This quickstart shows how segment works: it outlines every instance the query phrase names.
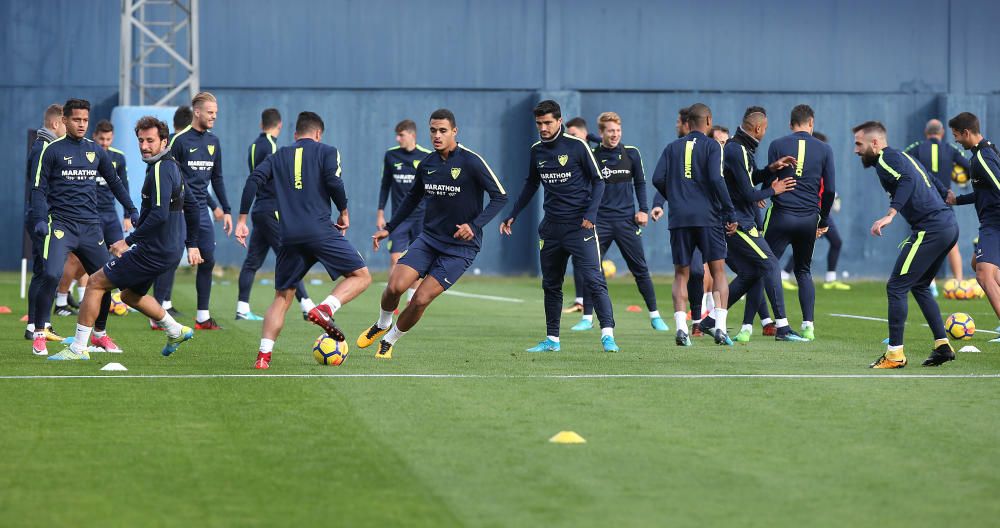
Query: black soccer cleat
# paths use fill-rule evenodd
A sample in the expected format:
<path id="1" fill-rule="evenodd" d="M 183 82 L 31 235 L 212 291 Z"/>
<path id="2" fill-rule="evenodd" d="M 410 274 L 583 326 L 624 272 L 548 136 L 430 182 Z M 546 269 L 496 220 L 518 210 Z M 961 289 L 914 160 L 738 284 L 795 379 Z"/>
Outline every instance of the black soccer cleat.
<path id="1" fill-rule="evenodd" d="M 713 334 L 715 343 L 719 345 L 728 346 L 732 346 L 733 342 L 726 332 L 721 329 L 716 329 Z"/>
<path id="2" fill-rule="evenodd" d="M 62 317 L 74 316 L 79 315 L 77 311 L 68 305 L 61 305 L 63 306 L 56 305 L 53 310 L 54 315 Z"/>
<path id="3" fill-rule="evenodd" d="M 676 346 L 691 346 L 692 344 L 689 336 L 684 330 L 678 329 L 676 335 L 675 340 Z"/>
<path id="4" fill-rule="evenodd" d="M 931 354 L 922 364 L 922 366 L 934 366 L 934 367 L 942 365 L 947 362 L 952 361 L 956 358 L 955 352 L 949 344 L 942 344 L 934 349 Z"/>
<path id="5" fill-rule="evenodd" d="M 704 335 L 713 336 L 715 335 L 715 320 L 711 317 L 705 317 L 697 324 L 699 328 Z"/>

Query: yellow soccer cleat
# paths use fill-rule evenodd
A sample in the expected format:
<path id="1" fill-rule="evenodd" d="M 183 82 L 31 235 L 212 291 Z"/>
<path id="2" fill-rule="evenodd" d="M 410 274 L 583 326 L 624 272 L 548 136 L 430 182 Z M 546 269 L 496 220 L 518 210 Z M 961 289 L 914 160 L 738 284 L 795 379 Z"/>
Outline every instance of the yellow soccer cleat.
<path id="1" fill-rule="evenodd" d="M 851 286 L 843 282 L 838 280 L 833 280 L 835 281 L 824 282 L 822 287 L 826 290 L 833 290 L 846 291 L 851 290 Z"/>
<path id="2" fill-rule="evenodd" d="M 798 290 L 798 287 L 796 283 L 789 280 L 782 280 L 782 285 L 785 290 L 794 291 Z"/>
<path id="3" fill-rule="evenodd" d="M 50 327 L 46 327 L 43 332 L 47 341 L 56 342 L 61 342 L 65 339 L 52 331 Z"/>
<path id="4" fill-rule="evenodd" d="M 385 341 L 383 340 L 379 342 L 379 348 L 374 357 L 377 359 L 392 359 L 392 354 L 393 346 Z"/>
<path id="5" fill-rule="evenodd" d="M 870 365 L 870 368 L 877 369 L 894 369 L 903 368 L 907 365 L 907 360 L 904 354 L 900 352 L 893 354 L 887 352 Z"/>
<path id="6" fill-rule="evenodd" d="M 358 336 L 355 344 L 360 348 L 366 348 L 382 338 L 387 332 L 389 328 L 383 329 L 379 328 L 377 323 L 370 326 L 365 332 Z"/>

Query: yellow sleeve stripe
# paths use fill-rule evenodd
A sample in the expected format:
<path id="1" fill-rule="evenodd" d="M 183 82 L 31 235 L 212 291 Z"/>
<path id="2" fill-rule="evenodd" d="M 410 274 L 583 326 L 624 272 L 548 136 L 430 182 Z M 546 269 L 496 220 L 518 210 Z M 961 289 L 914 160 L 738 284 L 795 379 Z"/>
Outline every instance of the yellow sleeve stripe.
<path id="1" fill-rule="evenodd" d="M 161 189 L 160 180 L 160 165 L 162 162 L 162 160 L 156 163 L 154 167 L 154 174 L 156 190 L 156 205 L 159 206 L 161 205 L 160 193 Z"/>
<path id="2" fill-rule="evenodd" d="M 753 185 L 753 175 L 751 170 L 751 166 L 749 158 L 748 152 L 745 146 L 740 145 L 743 153 L 745 169 L 747 172 L 751 187 L 755 186 Z"/>
<path id="3" fill-rule="evenodd" d="M 563 136 L 579 142 L 583 144 L 589 158 L 593 165 L 596 174 L 599 176 L 601 175 L 601 171 L 594 155 L 586 141 L 566 133 L 563 133 Z"/>
<path id="4" fill-rule="evenodd" d="M 255 161 L 254 163 L 255 158 L 256 142 L 255 142 L 251 145 L 250 158 L 250 162 L 251 170 L 255 168 Z"/>
<path id="5" fill-rule="evenodd" d="M 192 125 L 190 125 L 178 132 L 177 132 L 171 140 L 168 146 L 168 149 L 172 148 L 173 145 L 177 138 L 181 135 L 188 131 L 192 128 Z"/>
<path id="6" fill-rule="evenodd" d="M 630 149 L 635 150 L 640 162 L 640 166 L 641 167 L 645 175 L 645 171 L 640 151 L 637 147 L 633 146 L 626 145 L 624 148 L 626 149 Z"/>
<path id="7" fill-rule="evenodd" d="M 124 152 L 114 147 L 109 147 L 108 150 L 112 152 L 114 152 L 120 154 L 124 156 L 125 154 Z"/>
<path id="8" fill-rule="evenodd" d="M 335 174 L 337 177 L 341 177 L 342 173 L 341 160 L 341 155 L 339 150 L 337 150 L 337 169 Z"/>
<path id="9" fill-rule="evenodd" d="M 923 178 L 927 187 L 932 187 L 928 177 L 925 172 L 917 161 L 913 159 L 910 155 L 904 152 L 902 156 L 906 157 L 917 171 Z"/>
<path id="10" fill-rule="evenodd" d="M 997 188 L 1000 189 L 1000 182 L 998 182 L 997 178 L 987 164 L 982 156 L 982 152 L 981 150 L 977 152 L 977 157 L 983 167 L 994 183 Z"/>
<path id="11" fill-rule="evenodd" d="M 884 153 L 880 154 L 878 162 L 881 167 L 888 172 L 898 180 L 901 176 L 901 174 L 895 170 L 884 161 Z"/>
<path id="12" fill-rule="evenodd" d="M 46 142 L 44 143 L 43 148 L 39 155 L 38 163 L 36 168 L 35 187 L 38 187 L 40 184 L 40 175 L 45 152 L 50 145 L 63 139 L 65 136 L 59 138 L 51 142 L 52 143 Z"/>
<path id="13" fill-rule="evenodd" d="M 421 152 L 428 154 L 432 152 L 431 150 L 421 146 L 418 143 L 415 148 Z"/>
<path id="14" fill-rule="evenodd" d="M 463 145 L 459 145 L 462 149 L 474 155 L 481 161 L 483 165 L 487 170 L 502 194 L 506 195 L 506 192 L 504 188 L 501 183 L 487 163 L 479 154 L 467 148 Z"/>
<path id="15" fill-rule="evenodd" d="M 276 153 L 277 147 L 273 137 L 268 134 L 265 134 L 267 139 L 271 146 L 271 153 L 272 155 Z"/>

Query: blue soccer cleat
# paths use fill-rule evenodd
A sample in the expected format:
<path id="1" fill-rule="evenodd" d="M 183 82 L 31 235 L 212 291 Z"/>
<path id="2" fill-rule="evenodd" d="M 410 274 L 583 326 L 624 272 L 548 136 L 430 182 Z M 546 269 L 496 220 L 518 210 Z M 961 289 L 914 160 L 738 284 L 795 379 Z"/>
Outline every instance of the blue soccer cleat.
<path id="1" fill-rule="evenodd" d="M 882 344 L 888 345 L 889 343 L 889 339 L 888 337 L 883 340 L 882 339 Z"/>
<path id="2" fill-rule="evenodd" d="M 808 342 L 810 341 L 799 334 L 793 331 L 788 326 L 778 329 L 775 335 L 775 341 L 792 342 Z"/>
<path id="3" fill-rule="evenodd" d="M 669 331 L 670 329 L 666 322 L 660 317 L 655 317 L 650 320 L 650 323 L 653 329 L 657 331 Z"/>
<path id="4" fill-rule="evenodd" d="M 67 360 L 89 360 L 90 358 L 89 352 L 85 349 L 79 352 L 74 351 L 70 346 L 66 346 L 63 350 L 58 353 L 47 357 L 48 360 L 60 361 Z"/>
<path id="5" fill-rule="evenodd" d="M 576 331 L 584 331 L 593 329 L 593 320 L 582 319 L 578 323 L 571 327 L 571 330 Z"/>
<path id="6" fill-rule="evenodd" d="M 193 338 L 194 336 L 194 332 L 190 327 L 182 326 L 180 335 L 176 337 L 167 336 L 167 342 L 161 352 L 162 356 L 169 356 L 177 350 L 182 343 Z"/>
<path id="7" fill-rule="evenodd" d="M 620 349 L 616 343 L 614 337 L 610 335 L 606 335 L 601 338 L 601 341 L 604 352 L 612 353 L 613 352 L 619 352 Z"/>
<path id="8" fill-rule="evenodd" d="M 527 352 L 556 352 L 560 351 L 560 343 L 552 341 L 546 338 L 546 339 L 535 346 L 524 350 Z"/>
<path id="9" fill-rule="evenodd" d="M 716 344 L 726 346 L 732 346 L 733 342 L 726 332 L 721 329 L 716 329 L 713 336 Z"/>
<path id="10" fill-rule="evenodd" d="M 258 315 L 257 315 L 250 311 L 244 314 L 245 313 L 236 312 L 235 319 L 236 320 L 259 321 L 263 321 L 264 318 Z"/>

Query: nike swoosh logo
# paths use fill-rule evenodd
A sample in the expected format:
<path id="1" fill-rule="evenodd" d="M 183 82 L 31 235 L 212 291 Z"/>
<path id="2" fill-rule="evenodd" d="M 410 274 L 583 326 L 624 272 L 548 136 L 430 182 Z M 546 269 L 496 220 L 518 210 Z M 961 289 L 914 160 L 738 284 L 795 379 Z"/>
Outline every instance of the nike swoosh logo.
<path id="1" fill-rule="evenodd" d="M 594 239 L 594 236 L 589 236 L 591 237 L 585 237 L 584 241 L 586 242 L 591 240 Z"/>
<path id="2" fill-rule="evenodd" d="M 71 161 L 72 159 L 72 157 L 63 157 L 64 161 Z"/>
<path id="3" fill-rule="evenodd" d="M 444 280 L 447 284 L 451 285 L 452 284 L 450 280 L 446 278 Z"/>
<path id="4" fill-rule="evenodd" d="M 431 170 L 433 171 L 427 171 L 428 176 L 429 175 L 432 174 L 437 171 L 435 170 Z"/>
<path id="5" fill-rule="evenodd" d="M 198 150 L 198 148 L 192 148 L 194 149 L 189 149 L 189 152 L 192 153 Z"/>

